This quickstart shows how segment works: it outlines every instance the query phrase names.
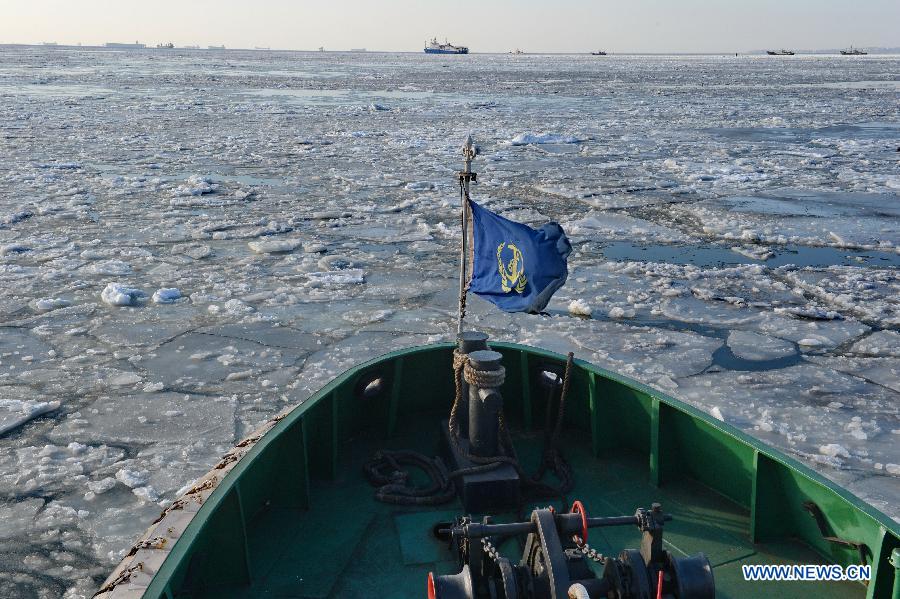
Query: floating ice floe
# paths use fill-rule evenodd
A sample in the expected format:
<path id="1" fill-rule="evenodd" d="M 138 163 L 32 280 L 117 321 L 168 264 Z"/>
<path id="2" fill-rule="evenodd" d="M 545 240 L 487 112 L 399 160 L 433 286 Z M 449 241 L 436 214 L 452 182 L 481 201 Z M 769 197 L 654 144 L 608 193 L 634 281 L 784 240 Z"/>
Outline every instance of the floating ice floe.
<path id="1" fill-rule="evenodd" d="M 44 414 L 57 410 L 60 406 L 60 401 L 40 401 L 30 400 L 0 399 L 0 436 Z"/>
<path id="2" fill-rule="evenodd" d="M 101 293 L 101 300 L 105 303 L 112 306 L 133 306 L 138 305 L 147 300 L 147 294 L 143 291 L 136 288 L 132 288 L 116 283 L 109 283 Z"/>
<path id="3" fill-rule="evenodd" d="M 0 216 L 0 225 L 12 225 L 28 219 L 34 216 L 34 212 L 30 210 L 21 210 Z"/>
<path id="4" fill-rule="evenodd" d="M 736 330 L 729 334 L 726 342 L 733 354 L 739 358 L 752 361 L 759 361 L 772 360 L 795 354 L 795 349 L 793 344 L 784 340 L 748 331 Z"/>
<path id="5" fill-rule="evenodd" d="M 112 477 L 106 477 L 99 480 L 88 482 L 87 485 L 89 490 L 96 495 L 99 495 L 107 492 L 114 488 L 117 484 L 117 479 Z"/>
<path id="6" fill-rule="evenodd" d="M 865 355 L 891 357 L 900 357 L 900 332 L 888 330 L 877 331 L 858 341 L 850 348 L 853 353 Z"/>
<path id="7" fill-rule="evenodd" d="M 188 178 L 185 183 L 176 187 L 172 194 L 175 196 L 196 196 L 214 193 L 218 187 L 214 184 L 211 178 L 195 175 Z"/>
<path id="8" fill-rule="evenodd" d="M 406 184 L 405 188 L 408 190 L 417 191 L 430 191 L 435 189 L 434 183 L 426 181 L 418 181 L 412 182 Z"/>
<path id="9" fill-rule="evenodd" d="M 562 223 L 570 237 L 582 236 L 597 239 L 623 239 L 632 240 L 646 238 L 652 238 L 654 242 L 683 242 L 691 239 L 676 229 L 640 219 L 624 214 L 594 211 L 585 216 Z"/>
<path id="10" fill-rule="evenodd" d="M 86 266 L 84 270 L 92 274 L 119 276 L 130 274 L 133 271 L 131 265 L 121 260 L 109 260 L 105 261 L 99 262 Z"/>
<path id="11" fill-rule="evenodd" d="M 0 246 L 0 256 L 13 255 L 17 254 L 26 253 L 32 249 L 27 246 L 22 244 L 16 243 L 12 243 Z"/>
<path id="12" fill-rule="evenodd" d="M 221 306 L 217 305 L 211 305 L 206 308 L 212 314 L 219 314 L 223 312 L 229 314 L 238 315 L 254 313 L 257 310 L 252 306 L 238 299 L 234 298 L 225 302 Z"/>
<path id="13" fill-rule="evenodd" d="M 349 269 L 345 270 L 321 272 L 310 272 L 305 274 L 309 279 L 307 285 L 311 287 L 325 287 L 335 285 L 347 285 L 362 284 L 366 282 L 365 273 L 362 269 Z"/>
<path id="14" fill-rule="evenodd" d="M 517 135 L 509 141 L 509 145 L 517 146 L 535 144 L 570 144 L 579 143 L 585 140 L 573 136 L 553 133 L 542 133 L 538 134 L 528 132 Z"/>
<path id="15" fill-rule="evenodd" d="M 590 317 L 592 313 L 592 308 L 582 299 L 580 298 L 573 300 L 569 303 L 568 308 L 569 313 L 578 316 Z"/>
<path id="16" fill-rule="evenodd" d="M 127 487 L 132 488 L 143 486 L 149 481 L 150 474 L 147 470 L 139 471 L 124 468 L 117 471 L 115 475 L 115 478 Z"/>
<path id="17" fill-rule="evenodd" d="M 330 271 L 339 270 L 344 270 L 349 269 L 355 266 L 360 266 L 349 257 L 344 255 L 330 255 L 320 258 L 317 262 L 317 266 L 322 269 Z"/>
<path id="18" fill-rule="evenodd" d="M 70 306 L 71 302 L 67 300 L 59 298 L 43 298 L 35 301 L 33 305 L 36 310 L 40 312 L 47 312 Z"/>
<path id="19" fill-rule="evenodd" d="M 130 386 L 142 382 L 142 377 L 136 373 L 128 372 L 117 373 L 110 377 L 107 381 L 108 384 L 113 387 L 121 387 Z"/>
<path id="20" fill-rule="evenodd" d="M 820 446 L 818 451 L 823 455 L 834 457 L 849 458 L 850 454 L 848 450 L 841 445 L 832 443 Z"/>
<path id="21" fill-rule="evenodd" d="M 152 300 L 158 304 L 168 304 L 173 303 L 183 296 L 178 288 L 161 288 L 153 293 Z"/>
<path id="22" fill-rule="evenodd" d="M 70 170 L 74 170 L 83 168 L 81 164 L 76 162 L 56 162 L 52 163 L 40 163 L 36 165 L 38 168 L 45 169 Z"/>
<path id="23" fill-rule="evenodd" d="M 385 321 L 394 314 L 394 310 L 357 310 L 345 312 L 341 315 L 342 320 L 358 325 L 366 325 Z"/>
<path id="24" fill-rule="evenodd" d="M 819 339 L 813 338 L 803 338 L 797 341 L 798 345 L 805 347 L 813 348 L 818 347 L 823 345 L 823 341 Z"/>
<path id="25" fill-rule="evenodd" d="M 731 250 L 741 255 L 755 260 L 766 261 L 775 256 L 775 253 L 769 247 L 757 245 L 744 245 L 731 247 Z"/>
<path id="26" fill-rule="evenodd" d="M 607 315 L 611 318 L 616 319 L 623 319 L 632 318 L 636 315 L 636 311 L 633 309 L 628 309 L 617 306 L 612 308 L 607 311 Z"/>
<path id="27" fill-rule="evenodd" d="M 818 320 L 842 320 L 843 316 L 839 312 L 814 306 L 805 306 L 803 307 L 795 306 L 789 307 L 780 307 L 774 308 L 774 312 L 778 314 L 785 314 Z"/>
<path id="28" fill-rule="evenodd" d="M 255 252 L 260 254 L 279 253 L 285 253 L 293 251 L 302 245 L 301 240 L 291 239 L 270 239 L 266 240 L 259 240 L 248 242 L 249 248 Z"/>

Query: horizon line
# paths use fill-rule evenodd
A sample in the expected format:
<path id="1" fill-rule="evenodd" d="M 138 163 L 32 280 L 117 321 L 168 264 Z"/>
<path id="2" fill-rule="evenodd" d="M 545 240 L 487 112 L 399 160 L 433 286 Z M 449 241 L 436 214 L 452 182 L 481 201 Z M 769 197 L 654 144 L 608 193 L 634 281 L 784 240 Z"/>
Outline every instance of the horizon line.
<path id="1" fill-rule="evenodd" d="M 208 44 L 199 44 L 188 46 L 175 46 L 171 48 L 160 48 L 154 45 L 137 42 L 138 46 L 142 43 L 144 47 L 124 48 L 109 47 L 104 44 L 130 44 L 127 42 L 105 42 L 101 44 L 74 44 L 50 42 L 31 43 L 21 42 L 0 42 L 1 47 L 75 48 L 110 50 L 125 50 L 129 49 L 161 51 L 170 50 L 212 51 L 214 50 L 264 52 L 342 53 L 361 54 L 371 53 L 394 54 L 422 54 L 424 50 L 386 50 L 362 48 L 354 49 L 323 49 L 252 47 L 231 47 Z M 605 51 L 607 56 L 625 56 L 636 55 L 651 56 L 682 55 L 686 56 L 749 55 L 765 54 L 768 49 L 759 48 L 751 50 L 707 51 L 627 51 L 621 52 Z M 580 51 L 525 51 L 520 55 L 592 55 L 592 50 Z M 805 49 L 793 50 L 796 55 L 809 55 L 837 53 L 844 48 L 829 48 Z M 887 50 L 882 55 L 900 54 L 900 45 L 896 46 L 851 46 L 861 50 Z M 512 51 L 471 51 L 467 54 L 496 55 L 517 55 Z"/>

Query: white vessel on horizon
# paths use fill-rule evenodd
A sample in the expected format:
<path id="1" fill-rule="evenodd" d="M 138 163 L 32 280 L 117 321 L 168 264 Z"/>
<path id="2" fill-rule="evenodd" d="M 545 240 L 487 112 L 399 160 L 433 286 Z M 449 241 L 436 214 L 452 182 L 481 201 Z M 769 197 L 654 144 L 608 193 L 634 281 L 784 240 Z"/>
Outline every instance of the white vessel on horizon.
<path id="1" fill-rule="evenodd" d="M 424 52 L 428 54 L 469 54 L 469 48 L 464 46 L 456 46 L 450 43 L 445 39 L 445 43 L 439 43 L 435 37 L 429 42 L 427 43 Z"/>

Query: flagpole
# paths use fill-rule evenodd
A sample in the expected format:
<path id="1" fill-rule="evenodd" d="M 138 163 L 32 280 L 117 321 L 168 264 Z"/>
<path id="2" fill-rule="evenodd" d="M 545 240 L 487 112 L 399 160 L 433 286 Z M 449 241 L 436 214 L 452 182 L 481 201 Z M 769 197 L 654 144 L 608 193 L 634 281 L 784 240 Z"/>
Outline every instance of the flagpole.
<path id="1" fill-rule="evenodd" d="M 462 235 L 461 251 L 460 255 L 459 302 L 457 333 L 462 333 L 465 315 L 467 286 L 468 220 L 470 193 L 470 182 L 476 180 L 476 173 L 471 171 L 471 163 L 476 154 L 476 150 L 471 135 L 468 135 L 462 150 L 465 161 L 465 170 L 458 173 L 460 188 Z"/>

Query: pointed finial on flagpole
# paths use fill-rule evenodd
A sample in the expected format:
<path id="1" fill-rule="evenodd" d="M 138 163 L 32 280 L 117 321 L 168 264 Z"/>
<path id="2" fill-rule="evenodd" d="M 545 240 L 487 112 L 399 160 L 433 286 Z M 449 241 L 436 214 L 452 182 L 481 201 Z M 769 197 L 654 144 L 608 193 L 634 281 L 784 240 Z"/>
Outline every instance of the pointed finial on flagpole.
<path id="1" fill-rule="evenodd" d="M 463 146 L 463 153 L 466 157 L 470 156 L 474 158 L 476 151 L 473 139 L 471 134 L 467 135 L 467 136 Z"/>
<path id="2" fill-rule="evenodd" d="M 464 173 L 471 173 L 471 161 L 475 158 L 477 151 L 471 134 L 468 134 L 462 148 L 462 153 L 464 157 L 466 167 Z"/>

